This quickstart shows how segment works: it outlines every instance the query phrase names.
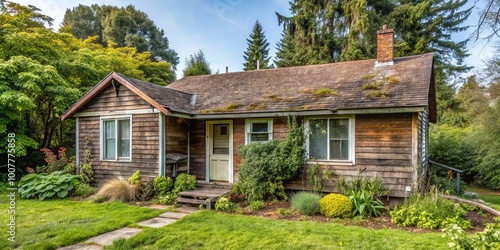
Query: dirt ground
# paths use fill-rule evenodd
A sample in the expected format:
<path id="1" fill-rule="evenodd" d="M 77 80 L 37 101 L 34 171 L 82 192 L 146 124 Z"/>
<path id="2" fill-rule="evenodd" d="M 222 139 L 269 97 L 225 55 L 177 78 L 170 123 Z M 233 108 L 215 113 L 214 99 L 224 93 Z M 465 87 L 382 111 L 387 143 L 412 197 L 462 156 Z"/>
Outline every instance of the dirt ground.
<path id="1" fill-rule="evenodd" d="M 246 215 L 258 216 L 280 220 L 301 221 L 314 221 L 322 223 L 333 221 L 347 225 L 354 225 L 374 229 L 380 229 L 391 228 L 414 232 L 440 232 L 440 229 L 433 230 L 429 229 L 424 229 L 413 227 L 405 227 L 399 226 L 391 222 L 391 218 L 388 212 L 383 213 L 380 217 L 361 219 L 333 219 L 320 215 L 308 216 L 302 215 L 291 208 L 289 203 L 284 201 L 267 203 L 264 209 L 253 212 L 248 211 L 248 209 L 243 209 Z M 467 231 L 472 232 L 482 231 L 486 223 L 493 223 L 494 221 L 492 215 L 487 213 L 479 213 L 475 211 L 467 213 L 467 219 L 471 221 L 471 224 L 474 228 Z"/>

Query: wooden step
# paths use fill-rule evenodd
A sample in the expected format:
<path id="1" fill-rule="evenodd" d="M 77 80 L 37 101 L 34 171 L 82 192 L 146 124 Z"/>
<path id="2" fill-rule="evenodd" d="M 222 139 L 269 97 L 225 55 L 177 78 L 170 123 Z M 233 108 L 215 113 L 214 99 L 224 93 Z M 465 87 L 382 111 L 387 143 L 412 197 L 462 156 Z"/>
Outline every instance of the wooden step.
<path id="1" fill-rule="evenodd" d="M 210 210 L 211 210 L 212 206 L 212 203 L 216 201 L 218 199 L 216 198 L 198 199 L 192 199 L 188 198 L 178 197 L 177 200 L 177 202 L 181 203 L 196 204 L 201 204 L 206 205 L 206 208 Z"/>

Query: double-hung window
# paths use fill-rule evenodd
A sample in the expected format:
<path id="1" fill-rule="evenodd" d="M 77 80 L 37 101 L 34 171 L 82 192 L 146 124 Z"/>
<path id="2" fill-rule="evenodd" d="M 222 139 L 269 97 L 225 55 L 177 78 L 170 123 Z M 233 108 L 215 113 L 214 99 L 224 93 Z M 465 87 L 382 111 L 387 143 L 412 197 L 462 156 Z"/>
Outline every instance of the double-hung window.
<path id="1" fill-rule="evenodd" d="M 309 158 L 317 160 L 329 160 L 348 161 L 352 161 L 354 157 L 354 139 L 353 118 L 312 118 L 308 120 L 308 148 Z"/>
<path id="2" fill-rule="evenodd" d="M 269 119 L 247 119 L 246 122 L 246 131 L 245 138 L 246 144 L 249 144 L 253 142 L 266 142 L 272 139 L 273 131 L 273 119 L 271 118 Z"/>
<path id="3" fill-rule="evenodd" d="M 131 160 L 131 117 L 122 117 L 120 118 L 110 118 L 102 119 L 101 128 L 101 154 L 103 160 Z"/>

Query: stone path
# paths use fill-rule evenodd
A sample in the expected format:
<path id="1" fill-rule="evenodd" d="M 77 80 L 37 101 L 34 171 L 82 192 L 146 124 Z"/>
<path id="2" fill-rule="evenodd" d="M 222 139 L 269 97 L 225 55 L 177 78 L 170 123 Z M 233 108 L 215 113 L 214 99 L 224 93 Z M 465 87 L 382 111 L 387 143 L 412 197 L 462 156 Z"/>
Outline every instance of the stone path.
<path id="1" fill-rule="evenodd" d="M 117 230 L 93 237 L 85 241 L 85 242 L 70 246 L 59 248 L 59 250 L 101 250 L 105 246 L 111 245 L 114 240 L 119 239 L 127 239 L 137 234 L 143 230 L 140 228 L 129 228 L 125 227 Z M 184 206 L 177 208 L 177 212 L 166 212 L 162 214 L 157 217 L 144 221 L 137 223 L 139 226 L 144 227 L 159 228 L 173 223 L 187 215 L 191 213 L 195 212 L 199 210 L 198 208 L 186 206 Z M 167 206 L 155 205 L 150 207 L 154 209 L 165 209 L 169 207 Z"/>

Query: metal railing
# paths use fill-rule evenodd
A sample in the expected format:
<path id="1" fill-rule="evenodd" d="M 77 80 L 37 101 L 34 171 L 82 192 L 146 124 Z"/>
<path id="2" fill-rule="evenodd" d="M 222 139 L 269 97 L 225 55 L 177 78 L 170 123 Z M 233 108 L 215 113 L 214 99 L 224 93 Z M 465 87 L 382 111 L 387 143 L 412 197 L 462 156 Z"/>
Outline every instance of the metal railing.
<path id="1" fill-rule="evenodd" d="M 429 160 L 429 163 L 432 164 L 445 168 L 452 171 L 456 172 L 456 191 L 457 195 L 460 194 L 460 184 L 461 180 L 460 175 L 461 174 L 465 171 L 442 164 L 435 162 L 431 160 Z"/>

